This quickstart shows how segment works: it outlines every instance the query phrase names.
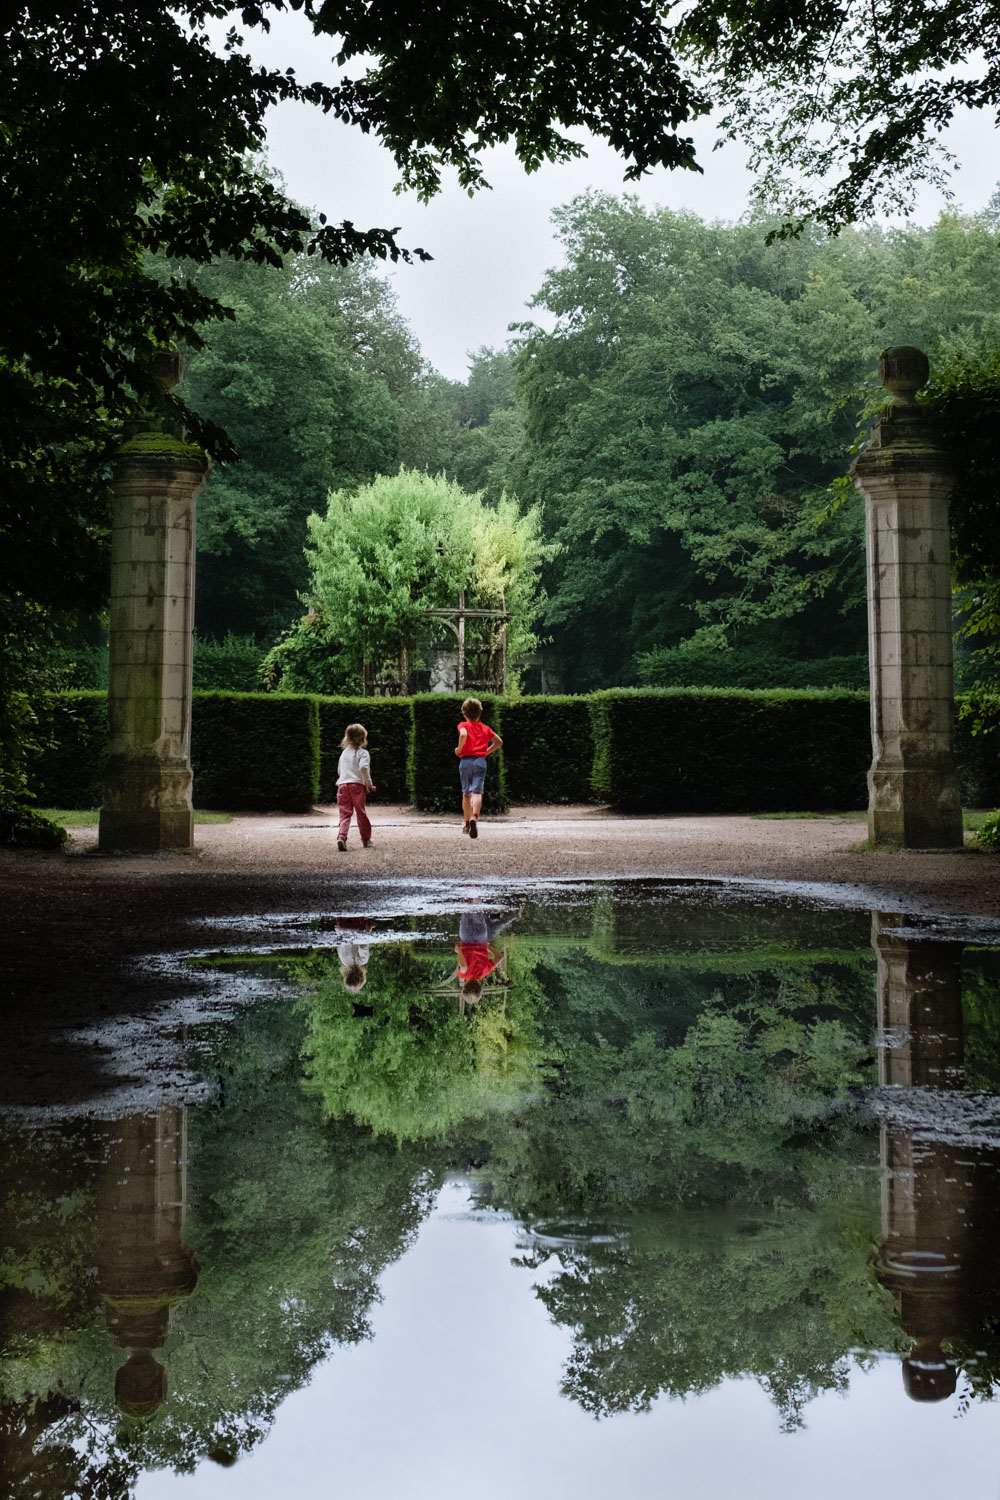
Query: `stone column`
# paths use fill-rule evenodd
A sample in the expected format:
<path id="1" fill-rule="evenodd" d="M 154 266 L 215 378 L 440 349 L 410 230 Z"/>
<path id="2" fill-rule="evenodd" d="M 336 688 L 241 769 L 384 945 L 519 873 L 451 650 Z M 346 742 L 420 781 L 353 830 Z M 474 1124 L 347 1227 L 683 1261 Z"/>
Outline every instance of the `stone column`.
<path id="1" fill-rule="evenodd" d="M 207 474 L 207 457 L 199 447 L 162 430 L 134 434 L 120 449 L 115 463 L 110 626 L 109 711 L 110 742 L 99 833 L 101 851 L 187 849 L 193 846 L 192 779 L 190 756 L 195 540 L 195 497 Z M 154 375 L 166 392 L 181 378 L 179 357 L 169 352 L 160 357 Z"/>
<path id="2" fill-rule="evenodd" d="M 879 363 L 880 380 L 893 394 L 893 404 L 884 408 L 872 438 L 854 464 L 855 483 L 867 499 L 867 560 L 873 761 L 869 774 L 869 835 L 873 843 L 915 848 L 960 848 L 963 842 L 961 805 L 953 755 L 954 694 L 948 501 L 954 483 L 946 455 L 937 443 L 928 414 L 913 399 L 928 377 L 928 362 L 921 350 L 904 346 L 885 350 Z"/>

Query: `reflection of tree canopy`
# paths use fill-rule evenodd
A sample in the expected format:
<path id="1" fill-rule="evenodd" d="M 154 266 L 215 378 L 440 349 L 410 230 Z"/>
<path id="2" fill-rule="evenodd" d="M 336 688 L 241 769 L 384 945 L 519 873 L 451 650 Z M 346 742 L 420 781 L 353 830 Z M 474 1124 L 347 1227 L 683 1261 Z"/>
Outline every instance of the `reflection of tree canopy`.
<path id="1" fill-rule="evenodd" d="M 866 1257 L 879 1222 L 870 1131 L 850 1110 L 851 1090 L 872 1080 L 871 964 L 803 963 L 745 975 L 650 968 L 615 977 L 578 953 L 563 955 L 558 984 L 573 992 L 574 1005 L 547 1012 L 547 1048 L 561 1059 L 558 1074 L 516 1129 L 495 1130 L 487 1168 L 494 1200 L 530 1227 L 525 1263 L 541 1266 L 555 1245 L 561 1269 L 537 1292 L 555 1320 L 575 1331 L 563 1390 L 596 1415 L 647 1407 L 657 1395 L 704 1391 L 730 1375 L 755 1375 L 792 1426 L 811 1394 L 843 1385 L 852 1348 L 898 1346 L 889 1302 L 872 1281 Z M 604 1225 L 621 1217 L 621 1235 L 586 1237 L 587 1220 Z M 559 1239 L 560 1217 L 585 1226 L 578 1238 Z"/>
<path id="2" fill-rule="evenodd" d="M 785 1427 L 795 1427 L 806 1402 L 821 1391 L 845 1387 L 851 1351 L 859 1346 L 898 1347 L 889 1305 L 867 1274 L 865 1248 L 847 1235 L 839 1204 L 830 1214 L 763 1204 L 764 1219 L 726 1222 L 691 1214 L 655 1215 L 639 1221 L 623 1245 L 559 1250 L 561 1270 L 537 1293 L 555 1321 L 574 1330 L 574 1344 L 561 1389 L 594 1416 L 647 1408 L 661 1394 L 683 1396 L 707 1391 L 726 1377 L 753 1375 L 777 1404 Z M 546 1251 L 536 1246 L 534 1264 Z"/>
<path id="3" fill-rule="evenodd" d="M 448 985 L 456 966 L 453 954 L 419 954 L 412 946 L 382 947 L 372 947 L 366 987 L 355 995 L 344 990 L 335 961 L 317 955 L 312 972 L 315 988 L 309 997 L 306 1050 L 311 1087 L 320 1093 L 326 1115 L 336 1120 L 351 1119 L 397 1141 L 442 1138 L 500 1112 L 521 1107 L 540 1087 L 542 1074 L 535 1015 L 539 993 L 527 967 L 511 949 L 505 973 L 494 972 L 480 1002 L 459 1013 L 457 984 Z"/>

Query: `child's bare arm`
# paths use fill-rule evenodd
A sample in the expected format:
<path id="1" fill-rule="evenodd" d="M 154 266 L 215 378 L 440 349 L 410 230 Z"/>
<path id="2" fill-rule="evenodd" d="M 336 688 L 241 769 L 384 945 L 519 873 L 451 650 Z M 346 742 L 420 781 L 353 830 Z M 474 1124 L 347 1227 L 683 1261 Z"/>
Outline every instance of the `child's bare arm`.
<path id="1" fill-rule="evenodd" d="M 463 728 L 459 730 L 458 744 L 454 752 L 455 756 L 460 756 L 467 738 L 467 731 Z"/>
<path id="2" fill-rule="evenodd" d="M 492 753 L 494 749 L 503 744 L 502 738 L 492 730 L 492 739 L 485 753 L 486 757 Z"/>

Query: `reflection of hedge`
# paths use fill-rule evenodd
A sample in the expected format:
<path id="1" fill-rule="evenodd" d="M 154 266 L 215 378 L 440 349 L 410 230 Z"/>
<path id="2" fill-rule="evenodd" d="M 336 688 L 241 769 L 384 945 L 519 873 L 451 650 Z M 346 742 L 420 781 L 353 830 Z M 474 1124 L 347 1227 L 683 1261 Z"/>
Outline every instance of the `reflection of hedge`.
<path id="1" fill-rule="evenodd" d="M 593 745 L 590 718 L 586 697 L 538 696 L 511 701 L 503 706 L 503 753 L 507 794 L 512 802 L 579 803 L 591 800 L 590 782 Z"/>
<path id="2" fill-rule="evenodd" d="M 488 761 L 486 811 L 505 811 L 509 797 L 518 802 L 573 802 L 593 797 L 633 812 L 795 811 L 860 808 L 867 802 L 866 773 L 871 757 L 867 696 L 862 693 L 685 689 L 607 691 L 587 698 L 541 697 L 486 703 L 485 719 L 504 736 L 504 749 Z M 437 693 L 410 699 L 308 698 L 274 694 L 194 693 L 193 752 L 196 806 L 297 811 L 317 800 L 333 801 L 340 741 L 348 721 L 366 723 L 380 802 L 414 800 L 421 810 L 458 812 L 459 776 L 453 752 L 461 698 Z M 32 787 L 42 807 L 91 807 L 99 805 L 106 749 L 106 706 L 101 692 L 79 691 L 58 695 L 40 713 L 39 737 L 44 748 L 31 767 Z M 969 806 L 1000 806 L 1000 697 L 979 694 L 970 713 L 957 720 L 956 750 L 964 803 Z"/>
<path id="3" fill-rule="evenodd" d="M 596 693 L 591 700 L 596 746 L 594 784 L 597 795 L 629 811 L 714 812 L 861 808 L 867 804 L 866 773 L 870 760 L 868 697 L 862 693 L 684 689 L 626 690 Z"/>
<path id="4" fill-rule="evenodd" d="M 457 726 L 462 718 L 460 707 L 463 695 L 427 694 L 413 698 L 413 799 L 418 810 L 460 812 L 461 796 L 458 765 L 454 752 L 457 741 Z M 503 751 L 497 751 L 488 758 L 483 810 L 489 813 L 504 812 L 508 807 L 505 779 Z M 500 706 L 496 698 L 483 698 L 483 721 L 503 737 L 504 731 L 500 716 Z"/>
<path id="5" fill-rule="evenodd" d="M 320 748 L 320 781 L 319 800 L 327 804 L 336 800 L 337 767 L 345 728 L 351 722 L 362 722 L 368 730 L 368 747 L 371 753 L 372 775 L 380 802 L 408 802 L 410 798 L 409 762 L 412 727 L 412 715 L 410 699 L 353 699 L 341 697 L 321 697 L 317 699 L 319 716 Z"/>
<path id="6" fill-rule="evenodd" d="M 195 780 L 195 798 L 197 806 L 236 809 L 304 811 L 317 800 L 319 776 L 319 730 L 316 700 L 310 696 L 216 693 L 197 693 L 192 712 L 192 763 Z"/>

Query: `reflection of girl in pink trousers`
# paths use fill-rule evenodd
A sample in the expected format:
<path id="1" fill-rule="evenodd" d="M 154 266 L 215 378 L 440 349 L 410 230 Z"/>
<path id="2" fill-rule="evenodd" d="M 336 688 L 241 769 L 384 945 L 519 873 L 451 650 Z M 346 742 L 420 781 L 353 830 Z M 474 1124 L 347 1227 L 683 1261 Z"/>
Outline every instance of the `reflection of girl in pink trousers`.
<path id="1" fill-rule="evenodd" d="M 370 757 L 367 748 L 367 731 L 363 725 L 355 723 L 347 726 L 342 743 L 342 751 L 338 765 L 337 796 L 339 819 L 337 846 L 339 851 L 345 852 L 352 816 L 356 816 L 359 834 L 364 848 L 372 846 L 372 829 L 366 810 L 367 790 L 376 790 L 370 774 Z"/>

